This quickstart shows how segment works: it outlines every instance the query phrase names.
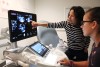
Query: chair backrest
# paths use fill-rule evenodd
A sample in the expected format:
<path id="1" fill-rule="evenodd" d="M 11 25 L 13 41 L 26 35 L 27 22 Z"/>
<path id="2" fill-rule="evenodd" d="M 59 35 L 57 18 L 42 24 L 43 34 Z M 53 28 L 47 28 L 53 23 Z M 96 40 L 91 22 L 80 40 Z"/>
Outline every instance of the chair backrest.
<path id="1" fill-rule="evenodd" d="M 52 47 L 56 47 L 59 42 L 59 38 L 55 29 L 53 28 L 48 28 L 40 26 L 38 26 L 37 29 L 37 37 L 40 42 L 45 45 L 46 45 L 50 46 L 48 45 L 52 44 Z"/>

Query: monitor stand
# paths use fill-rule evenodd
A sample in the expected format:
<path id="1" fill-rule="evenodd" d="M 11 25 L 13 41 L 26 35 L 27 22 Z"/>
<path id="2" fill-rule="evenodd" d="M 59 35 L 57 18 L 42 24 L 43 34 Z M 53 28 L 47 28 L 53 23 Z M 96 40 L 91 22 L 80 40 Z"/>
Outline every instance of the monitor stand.
<path id="1" fill-rule="evenodd" d="M 17 43 L 18 42 L 12 42 L 11 44 L 11 48 L 18 48 Z"/>

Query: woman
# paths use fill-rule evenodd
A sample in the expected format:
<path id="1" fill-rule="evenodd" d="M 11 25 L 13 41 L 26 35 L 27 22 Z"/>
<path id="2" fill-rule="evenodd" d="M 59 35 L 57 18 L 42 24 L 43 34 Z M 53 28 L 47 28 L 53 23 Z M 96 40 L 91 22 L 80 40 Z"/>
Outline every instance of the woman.
<path id="1" fill-rule="evenodd" d="M 83 19 L 82 23 L 83 23 L 81 27 L 83 31 L 84 36 L 90 36 L 94 41 L 94 42 L 90 56 L 88 61 L 84 61 L 78 62 L 72 61 L 65 59 L 64 59 L 58 62 L 63 65 L 68 65 L 72 67 L 100 67 L 100 7 L 94 7 L 96 8 L 92 8 L 87 11 L 84 16 Z"/>
<path id="2" fill-rule="evenodd" d="M 70 10 L 68 16 L 68 20 L 66 21 L 64 21 L 56 23 L 44 23 L 46 24 L 41 23 L 37 23 L 33 21 L 32 24 L 33 28 L 35 26 L 44 26 L 50 28 L 64 28 L 66 32 L 67 37 L 67 41 L 68 43 L 67 42 L 68 48 L 68 49 L 65 53 L 68 57 L 70 60 L 79 61 L 87 60 L 88 56 L 88 52 L 87 49 L 89 45 L 90 41 L 89 37 L 84 37 L 83 33 L 81 27 L 80 29 L 82 18 L 83 20 L 84 11 L 82 7 L 78 6 L 73 6 Z"/>

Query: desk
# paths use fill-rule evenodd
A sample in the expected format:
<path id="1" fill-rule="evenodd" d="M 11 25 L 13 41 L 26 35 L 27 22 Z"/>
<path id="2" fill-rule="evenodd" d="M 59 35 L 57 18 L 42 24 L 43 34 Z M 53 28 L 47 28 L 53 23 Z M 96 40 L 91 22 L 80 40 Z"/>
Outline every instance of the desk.
<path id="1" fill-rule="evenodd" d="M 52 48 L 50 51 L 51 55 L 48 57 L 51 57 L 51 59 L 45 58 L 38 55 L 34 53 L 33 53 L 30 51 L 25 50 L 20 53 L 18 52 L 20 51 L 9 51 L 9 50 L 5 52 L 6 58 L 7 56 L 16 61 L 18 61 L 18 60 L 23 62 L 24 64 L 21 65 L 25 66 L 27 64 L 33 64 L 34 66 L 32 67 L 63 67 L 59 64 L 57 64 L 57 61 L 62 60 L 60 59 L 67 58 L 68 59 L 65 53 L 62 51 L 56 48 Z M 52 62 L 52 58 L 54 61 Z M 52 63 L 50 63 L 51 61 Z M 53 55 L 53 56 L 52 57 L 52 55 Z M 54 60 L 54 59 L 55 59 L 56 60 Z M 14 62 L 14 61 L 13 60 L 13 62 Z M 20 65 L 20 64 L 19 63 L 19 65 Z"/>
<path id="2" fill-rule="evenodd" d="M 30 58 L 30 63 L 33 64 L 33 67 L 35 66 L 38 67 L 64 67 L 59 64 L 57 64 L 57 61 L 62 60 L 60 59 L 67 58 L 68 59 L 64 52 L 58 49 L 52 49 L 50 53 L 52 53 L 46 58 L 41 57 L 37 55 L 36 54 L 33 58 L 32 55 Z M 30 55 L 31 55 L 33 54 L 27 53 L 25 53 L 29 56 Z M 32 65 L 31 64 L 31 66 L 32 66 Z"/>

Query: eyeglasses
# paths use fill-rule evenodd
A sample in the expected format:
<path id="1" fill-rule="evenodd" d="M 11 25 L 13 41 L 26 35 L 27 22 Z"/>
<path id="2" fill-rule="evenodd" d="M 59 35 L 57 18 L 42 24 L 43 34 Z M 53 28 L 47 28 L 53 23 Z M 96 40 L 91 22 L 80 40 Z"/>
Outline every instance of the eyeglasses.
<path id="1" fill-rule="evenodd" d="M 92 21 L 81 21 L 81 25 L 84 25 L 85 22 L 94 22 Z"/>

